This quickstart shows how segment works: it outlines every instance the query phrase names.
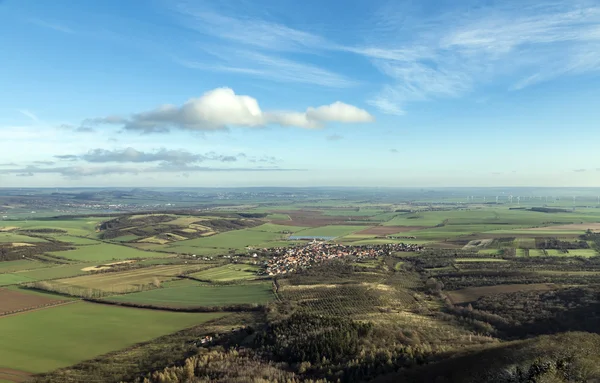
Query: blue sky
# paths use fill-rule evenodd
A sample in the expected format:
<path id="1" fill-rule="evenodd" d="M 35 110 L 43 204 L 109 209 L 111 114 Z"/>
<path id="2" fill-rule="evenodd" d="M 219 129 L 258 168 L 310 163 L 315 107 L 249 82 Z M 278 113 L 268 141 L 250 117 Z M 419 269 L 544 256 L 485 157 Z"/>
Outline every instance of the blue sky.
<path id="1" fill-rule="evenodd" d="M 0 0 L 0 44 L 3 53 L 0 65 L 0 186 L 471 186 L 600 186 L 600 107 L 600 4 L 596 1 L 421 1 L 317 0 L 219 1 L 78 1 Z"/>

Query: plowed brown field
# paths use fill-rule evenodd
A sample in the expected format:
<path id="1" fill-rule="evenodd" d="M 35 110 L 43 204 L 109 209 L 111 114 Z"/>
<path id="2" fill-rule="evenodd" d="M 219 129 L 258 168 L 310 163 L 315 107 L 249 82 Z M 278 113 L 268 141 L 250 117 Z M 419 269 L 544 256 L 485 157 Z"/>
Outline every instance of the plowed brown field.
<path id="1" fill-rule="evenodd" d="M 56 304 L 64 302 L 64 300 L 45 297 L 40 295 L 23 293 L 22 292 L 5 289 L 0 289 L 0 316 L 18 311 L 22 311 L 39 308 L 38 307 Z"/>

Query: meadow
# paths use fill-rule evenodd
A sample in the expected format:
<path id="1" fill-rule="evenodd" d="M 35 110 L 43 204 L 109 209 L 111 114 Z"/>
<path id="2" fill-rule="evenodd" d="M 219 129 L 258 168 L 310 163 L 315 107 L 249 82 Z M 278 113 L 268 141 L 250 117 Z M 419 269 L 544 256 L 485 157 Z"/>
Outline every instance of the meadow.
<path id="1" fill-rule="evenodd" d="M 222 313 L 181 313 L 135 309 L 81 302 L 0 318 L 0 366 L 35 373 L 39 373 L 70 365 L 111 351 L 120 349 L 220 317 Z"/>
<path id="2" fill-rule="evenodd" d="M 56 280 L 52 283 L 68 286 L 73 286 L 83 288 L 95 289 L 104 291 L 117 293 L 134 290 L 148 285 L 157 284 L 170 280 L 175 279 L 177 275 L 189 270 L 201 269 L 206 266 L 195 264 L 181 264 L 177 265 L 173 265 L 151 266 L 143 268 L 114 272 L 101 273 Z"/>
<path id="3" fill-rule="evenodd" d="M 50 254 L 60 257 L 82 262 L 97 261 L 122 260 L 141 258 L 159 258 L 168 256 L 168 254 L 147 251 L 143 251 L 130 247 L 104 243 L 99 243 L 101 244 L 81 246 L 74 250 L 61 251 L 57 252 L 51 252 Z"/>
<path id="4" fill-rule="evenodd" d="M 305 236 L 310 237 L 314 236 L 333 237 L 340 237 L 348 235 L 365 229 L 367 226 L 340 225 L 339 225 L 330 225 L 324 226 L 311 228 L 294 233 L 295 236 Z"/>
<path id="5" fill-rule="evenodd" d="M 223 266 L 208 269 L 195 273 L 189 275 L 193 277 L 204 280 L 217 281 L 229 281 L 236 280 L 253 279 L 257 277 L 256 271 L 260 268 L 257 266 L 246 264 L 228 264 Z"/>
<path id="6" fill-rule="evenodd" d="M 271 282 L 251 283 L 240 285 L 235 285 L 215 286 L 197 283 L 193 284 L 185 281 L 180 287 L 177 282 L 173 282 L 170 287 L 110 297 L 107 300 L 118 302 L 123 302 L 147 305 L 173 307 L 211 307 L 244 304 L 263 304 L 273 299 L 272 286 Z"/>
<path id="7" fill-rule="evenodd" d="M 49 219 L 40 220 L 14 221 L 0 221 L 0 229 L 3 227 L 15 227 L 26 230 L 29 229 L 56 229 L 66 231 L 68 234 L 76 236 L 87 236 L 94 237 L 96 233 L 96 228 L 99 223 L 107 218 L 102 218 L 86 217 L 84 218 Z"/>
<path id="8" fill-rule="evenodd" d="M 208 237 L 176 242 L 165 247 L 165 250 L 181 253 L 196 253 L 200 249 L 220 249 L 221 252 L 225 252 L 229 249 L 243 249 L 248 246 L 259 246 L 268 242 L 280 239 L 285 237 L 285 235 L 277 233 L 247 229 L 226 232 Z"/>

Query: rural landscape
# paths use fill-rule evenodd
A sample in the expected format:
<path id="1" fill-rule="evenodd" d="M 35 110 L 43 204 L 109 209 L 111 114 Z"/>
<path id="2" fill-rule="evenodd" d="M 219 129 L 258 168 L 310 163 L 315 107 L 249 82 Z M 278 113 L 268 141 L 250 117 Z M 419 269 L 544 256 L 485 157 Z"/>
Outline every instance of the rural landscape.
<path id="1" fill-rule="evenodd" d="M 303 382 L 405 381 L 410 382 L 590 382 L 600 378 L 598 353 L 600 342 L 600 206 L 594 189 L 323 189 L 256 189 L 240 190 L 0 189 L 0 382 L 243 382 L 248 381 Z"/>

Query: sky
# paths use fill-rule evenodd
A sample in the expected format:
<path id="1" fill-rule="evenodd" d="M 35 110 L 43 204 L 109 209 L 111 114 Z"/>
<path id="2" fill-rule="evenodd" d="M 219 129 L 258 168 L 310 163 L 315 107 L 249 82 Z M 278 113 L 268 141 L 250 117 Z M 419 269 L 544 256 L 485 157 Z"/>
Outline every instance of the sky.
<path id="1" fill-rule="evenodd" d="M 478 186 L 600 186 L 600 1 L 460 0 L 236 0 L 211 1 L 147 0 L 0 0 L 0 187 L 123 186 L 127 187 L 344 186 L 417 187 Z"/>

